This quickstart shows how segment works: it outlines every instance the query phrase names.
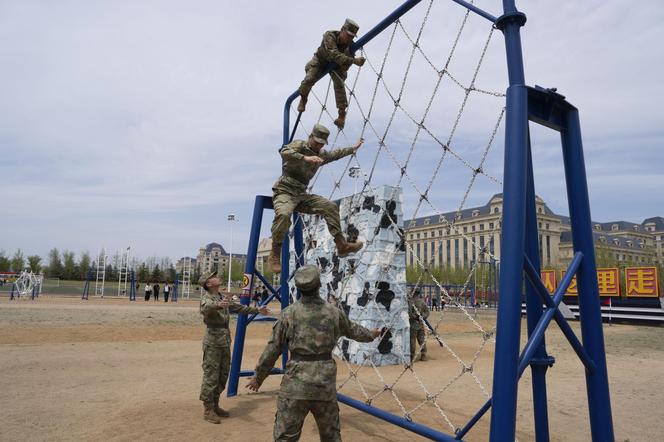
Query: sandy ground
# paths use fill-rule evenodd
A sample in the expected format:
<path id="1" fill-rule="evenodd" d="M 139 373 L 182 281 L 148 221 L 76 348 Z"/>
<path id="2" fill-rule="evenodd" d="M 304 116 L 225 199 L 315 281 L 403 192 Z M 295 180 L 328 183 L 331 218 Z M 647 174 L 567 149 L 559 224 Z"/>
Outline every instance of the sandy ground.
<path id="1" fill-rule="evenodd" d="M 194 301 L 174 304 L 134 302 L 114 298 L 84 300 L 44 297 L 36 301 L 0 300 L 0 440 L 99 441 L 169 440 L 206 441 L 270 441 L 280 376 L 268 378 L 259 394 L 249 394 L 243 387 L 238 397 L 221 400 L 233 416 L 217 426 L 204 422 L 198 396 L 201 374 L 201 338 L 204 331 Z M 371 367 L 361 367 L 356 378 L 349 376 L 349 365 L 338 361 L 341 392 L 361 400 L 375 395 L 374 404 L 402 415 L 401 406 L 412 412 L 413 419 L 448 433 L 463 425 L 487 398 L 481 390 L 491 391 L 493 351 L 491 340 L 478 354 L 471 373 L 463 373 L 456 357 L 470 364 L 484 340 L 476 326 L 458 312 L 433 313 L 434 322 L 441 321 L 439 330 L 449 349 L 429 341 L 429 361 L 416 363 L 414 373 L 401 367 L 381 367 L 378 375 Z M 664 400 L 664 328 L 613 324 L 605 328 L 616 441 L 658 441 L 664 432 L 661 405 Z M 555 441 L 590 440 L 583 368 L 554 324 L 547 334 L 547 348 L 557 361 L 547 377 L 551 439 Z M 345 441 L 412 441 L 425 439 L 341 404 L 342 435 Z M 529 369 L 520 384 L 517 435 L 520 441 L 534 440 Z M 255 323 L 248 330 L 243 368 L 252 369 L 270 332 L 271 323 Z M 487 440 L 489 418 L 488 414 L 465 438 L 470 441 Z M 312 416 L 305 423 L 302 440 L 319 440 Z M 490 331 L 496 318 L 489 312 L 481 312 L 476 318 L 480 327 Z M 425 401 L 425 390 L 436 395 L 436 405 Z M 393 385 L 397 400 L 383 385 Z M 572 325 L 579 335 L 577 322 Z"/>

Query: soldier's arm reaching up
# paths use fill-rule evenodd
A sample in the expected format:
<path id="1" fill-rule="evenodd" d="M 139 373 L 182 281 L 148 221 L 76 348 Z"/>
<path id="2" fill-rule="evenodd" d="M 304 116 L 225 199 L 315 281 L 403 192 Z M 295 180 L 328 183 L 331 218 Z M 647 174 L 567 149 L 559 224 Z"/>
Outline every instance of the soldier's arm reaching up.
<path id="1" fill-rule="evenodd" d="M 356 144 L 350 147 L 337 149 L 327 152 L 322 152 L 321 155 L 324 164 L 326 164 L 356 153 L 364 142 L 364 138 L 359 138 Z"/>

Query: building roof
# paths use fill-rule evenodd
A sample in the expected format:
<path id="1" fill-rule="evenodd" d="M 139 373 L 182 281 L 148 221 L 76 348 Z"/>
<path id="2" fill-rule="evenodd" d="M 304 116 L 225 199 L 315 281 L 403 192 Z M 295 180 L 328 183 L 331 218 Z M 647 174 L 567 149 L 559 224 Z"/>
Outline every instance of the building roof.
<path id="1" fill-rule="evenodd" d="M 653 217 L 645 219 L 642 224 L 642 225 L 646 226 L 644 225 L 651 223 L 655 224 L 656 231 L 660 231 L 664 230 L 664 218 L 659 216 L 655 217 Z"/>
<path id="2" fill-rule="evenodd" d="M 487 215 L 491 214 L 491 204 L 495 202 L 496 199 L 502 199 L 503 195 L 502 193 L 497 193 L 492 196 L 487 203 L 483 206 L 474 207 L 463 209 L 460 212 L 454 211 L 449 212 L 438 215 L 432 215 L 415 218 L 414 220 L 404 220 L 405 228 L 413 228 L 422 227 L 426 225 L 442 224 L 441 217 L 443 217 L 449 222 L 453 222 L 459 213 L 461 221 L 469 219 L 473 217 L 473 213 L 477 210 L 477 216 Z M 546 215 L 557 216 L 548 206 L 544 203 L 544 211 Z M 425 224 L 425 220 L 429 219 L 429 224 Z M 411 221 L 415 221 L 415 225 L 411 225 Z M 543 202 L 541 198 L 537 197 L 539 201 Z"/>
<path id="3" fill-rule="evenodd" d="M 640 249 L 641 240 L 629 236 L 621 235 L 612 235 L 610 236 L 598 231 L 593 231 L 593 242 L 597 244 L 602 242 L 603 238 L 606 242 L 606 244 L 627 249 Z M 572 231 L 563 231 L 560 235 L 560 243 L 572 243 Z"/>
<path id="4" fill-rule="evenodd" d="M 208 253 L 212 252 L 212 250 L 216 248 L 221 250 L 221 254 L 223 255 L 227 255 L 228 254 L 225 250 L 222 245 L 218 243 L 213 242 L 208 244 L 205 247 L 205 252 Z"/>

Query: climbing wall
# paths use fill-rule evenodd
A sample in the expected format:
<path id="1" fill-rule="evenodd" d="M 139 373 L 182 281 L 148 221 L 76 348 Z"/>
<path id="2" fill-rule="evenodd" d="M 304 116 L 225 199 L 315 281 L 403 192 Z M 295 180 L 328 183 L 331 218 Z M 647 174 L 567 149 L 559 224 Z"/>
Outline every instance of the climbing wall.
<path id="1" fill-rule="evenodd" d="M 375 365 L 403 364 L 409 357 L 409 326 L 406 294 L 405 247 L 403 233 L 403 215 L 401 207 L 401 188 L 381 186 L 374 189 L 366 189 L 360 194 L 338 200 L 343 231 L 349 241 L 360 240 L 366 244 L 361 251 L 343 258 L 337 257 L 334 241 L 327 229 L 325 221 L 317 215 L 304 215 L 305 263 L 318 265 L 321 270 L 321 297 L 342 307 L 351 320 L 371 329 L 387 327 L 388 331 L 380 342 L 360 343 L 342 338 L 334 354 L 357 364 L 368 364 L 370 359 Z M 296 292 L 291 280 L 291 293 Z M 295 264 L 292 256 L 291 267 Z"/>

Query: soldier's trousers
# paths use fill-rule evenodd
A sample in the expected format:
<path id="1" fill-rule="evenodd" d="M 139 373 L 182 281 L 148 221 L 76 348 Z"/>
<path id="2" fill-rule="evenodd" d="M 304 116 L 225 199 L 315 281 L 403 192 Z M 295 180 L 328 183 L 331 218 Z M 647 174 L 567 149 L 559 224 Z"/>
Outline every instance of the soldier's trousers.
<path id="1" fill-rule="evenodd" d="M 203 345 L 203 360 L 202 364 L 203 372 L 203 376 L 200 394 L 200 400 L 204 402 L 212 402 L 218 399 L 221 394 L 224 390 L 229 375 L 230 365 L 230 347 L 226 346 L 222 347 L 218 346 Z"/>
<path id="2" fill-rule="evenodd" d="M 316 195 L 304 193 L 293 195 L 289 193 L 279 191 L 275 191 L 273 197 L 273 203 L 275 215 L 271 230 L 273 240 L 275 245 L 279 245 L 282 243 L 291 223 L 291 216 L 294 211 L 301 213 L 320 215 L 325 219 L 330 234 L 334 237 L 342 233 L 339 213 L 339 209 L 336 204 L 323 197 Z"/>
<path id="3" fill-rule="evenodd" d="M 410 334 L 411 361 L 414 360 L 418 348 L 421 346 L 421 350 L 420 351 L 422 355 L 425 355 L 427 351 L 425 341 L 425 334 L 424 330 L 419 329 L 414 331 L 411 327 Z"/>
<path id="4" fill-rule="evenodd" d="M 321 442 L 336 442 L 341 441 L 339 413 L 339 407 L 336 399 L 329 401 L 299 400 L 279 397 L 277 401 L 277 409 L 274 426 L 273 435 L 275 442 L 299 441 L 303 424 L 308 412 L 312 413 L 316 422 L 319 432 Z"/>
<path id="5" fill-rule="evenodd" d="M 301 83 L 299 90 L 301 96 L 308 97 L 311 89 L 317 80 L 321 77 L 324 72 L 326 63 L 319 60 L 317 56 L 314 56 L 305 66 L 305 76 Z M 344 84 L 347 77 L 347 71 L 339 67 L 331 71 L 330 75 L 333 83 L 336 103 L 338 109 L 346 109 L 348 106 L 348 102 Z"/>

